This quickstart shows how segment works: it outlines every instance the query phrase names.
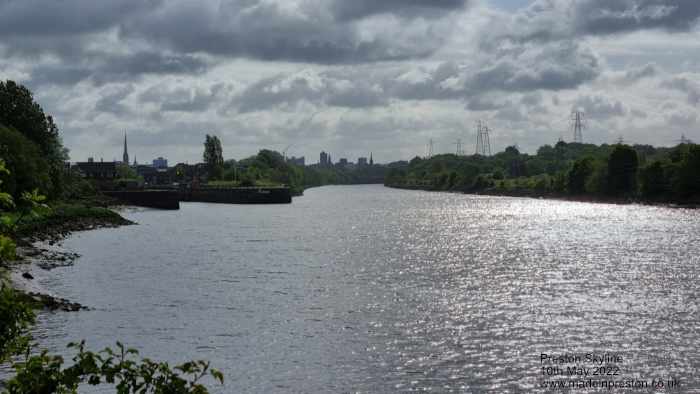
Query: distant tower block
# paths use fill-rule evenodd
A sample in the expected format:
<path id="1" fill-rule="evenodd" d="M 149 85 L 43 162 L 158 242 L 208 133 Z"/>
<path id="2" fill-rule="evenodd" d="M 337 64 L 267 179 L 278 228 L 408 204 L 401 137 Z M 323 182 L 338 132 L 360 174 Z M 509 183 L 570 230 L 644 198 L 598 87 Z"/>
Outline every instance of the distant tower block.
<path id="1" fill-rule="evenodd" d="M 585 114 L 581 111 L 573 111 L 571 117 L 572 125 L 574 134 L 573 139 L 573 143 L 583 143 L 583 132 L 582 132 L 585 127 L 584 122 L 584 118 Z"/>
<path id="2" fill-rule="evenodd" d="M 489 128 L 485 122 L 480 120 L 477 123 L 477 134 L 476 155 L 489 156 L 491 155 L 490 138 L 490 132 Z"/>

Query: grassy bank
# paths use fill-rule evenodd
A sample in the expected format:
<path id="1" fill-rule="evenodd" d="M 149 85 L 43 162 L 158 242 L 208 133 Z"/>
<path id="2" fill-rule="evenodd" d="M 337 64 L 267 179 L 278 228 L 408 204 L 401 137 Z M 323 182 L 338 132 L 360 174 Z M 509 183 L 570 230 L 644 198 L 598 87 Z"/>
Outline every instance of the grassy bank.
<path id="1" fill-rule="evenodd" d="M 78 202 L 58 202 L 51 205 L 50 209 L 35 215 L 21 218 L 16 231 L 18 238 L 26 240 L 53 239 L 64 237 L 73 231 L 80 231 L 103 227 L 114 227 L 133 223 L 107 207 L 93 206 Z"/>

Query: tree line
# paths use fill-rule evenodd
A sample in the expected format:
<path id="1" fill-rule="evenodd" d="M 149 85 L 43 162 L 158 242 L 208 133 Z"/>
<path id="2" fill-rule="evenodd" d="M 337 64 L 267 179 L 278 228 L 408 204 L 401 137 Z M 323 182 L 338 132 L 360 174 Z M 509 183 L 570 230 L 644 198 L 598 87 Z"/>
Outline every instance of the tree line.
<path id="1" fill-rule="evenodd" d="M 365 183 L 369 180 L 383 179 L 387 169 L 382 166 L 368 166 L 351 170 L 339 166 L 329 167 L 316 167 L 295 165 L 287 161 L 281 153 L 272 150 L 262 149 L 255 155 L 240 160 L 230 159 L 224 161 L 220 138 L 207 134 L 205 138 L 203 159 L 206 170 L 208 183 L 211 185 L 245 187 L 258 186 L 270 186 L 285 185 L 289 187 L 294 195 L 301 195 L 305 189 L 316 186 Z"/>
<path id="2" fill-rule="evenodd" d="M 692 143 L 683 143 L 671 148 L 657 148 L 646 145 L 600 145 L 558 142 L 555 146 L 547 145 L 540 147 L 535 155 L 521 154 L 516 147 L 508 147 L 504 151 L 488 157 L 477 155 L 470 156 L 440 155 L 427 159 L 416 157 L 404 167 L 392 169 L 387 176 L 385 183 L 389 186 L 470 192 L 476 193 L 480 192 L 513 195 L 594 197 L 603 199 L 608 198 L 661 202 L 696 203 L 700 201 L 700 146 Z"/>

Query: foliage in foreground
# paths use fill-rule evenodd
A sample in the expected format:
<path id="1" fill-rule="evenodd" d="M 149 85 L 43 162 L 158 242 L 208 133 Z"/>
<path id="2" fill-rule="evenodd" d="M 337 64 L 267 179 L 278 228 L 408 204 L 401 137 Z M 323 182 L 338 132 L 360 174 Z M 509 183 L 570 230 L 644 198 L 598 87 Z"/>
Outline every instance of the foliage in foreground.
<path id="1" fill-rule="evenodd" d="M 51 356 L 46 352 L 32 356 L 27 355 L 24 361 L 15 364 L 16 376 L 6 383 L 6 392 L 10 394 L 37 393 L 76 393 L 82 382 L 91 385 L 109 384 L 114 385 L 118 394 L 139 393 L 206 394 L 209 390 L 199 382 L 206 376 L 211 376 L 222 384 L 224 380 L 222 373 L 210 367 L 209 363 L 204 361 L 193 361 L 171 368 L 168 363 L 156 362 L 146 358 L 139 359 L 137 350 L 125 347 L 118 341 L 116 351 L 108 347 L 97 353 L 85 350 L 85 342 L 68 344 L 68 348 L 77 348 L 78 352 L 73 358 L 73 365 L 63 369 L 64 359 L 59 356 Z"/>
<path id="2" fill-rule="evenodd" d="M 19 298 L 15 291 L 3 283 L 0 292 L 0 363 L 6 363 L 11 356 L 23 353 L 29 348 L 30 338 L 25 333 L 28 328 L 34 323 L 34 314 L 31 308 Z"/>

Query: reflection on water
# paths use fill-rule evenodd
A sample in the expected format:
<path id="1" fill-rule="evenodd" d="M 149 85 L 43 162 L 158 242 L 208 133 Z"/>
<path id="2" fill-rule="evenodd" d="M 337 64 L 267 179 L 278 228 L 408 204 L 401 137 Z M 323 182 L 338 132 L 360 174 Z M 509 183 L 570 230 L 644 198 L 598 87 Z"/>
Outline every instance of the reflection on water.
<path id="1" fill-rule="evenodd" d="M 83 254 L 74 267 L 38 274 L 42 284 L 60 295 L 92 307 L 89 312 L 42 314 L 37 330 L 42 345 L 60 352 L 68 341 L 86 339 L 95 350 L 120 339 L 151 357 L 176 362 L 194 358 L 209 359 L 226 374 L 226 386 L 219 392 L 381 392 L 405 390 L 523 392 L 537 389 L 542 379 L 540 353 L 618 353 L 625 358 L 620 370 L 626 378 L 676 377 L 686 389 L 700 387 L 700 327 L 698 301 L 700 215 L 697 211 L 392 190 L 377 186 L 313 188 L 290 206 L 245 206 L 184 204 L 179 212 L 140 210 L 126 214 L 141 225 L 81 233 L 64 242 L 67 248 Z"/>

